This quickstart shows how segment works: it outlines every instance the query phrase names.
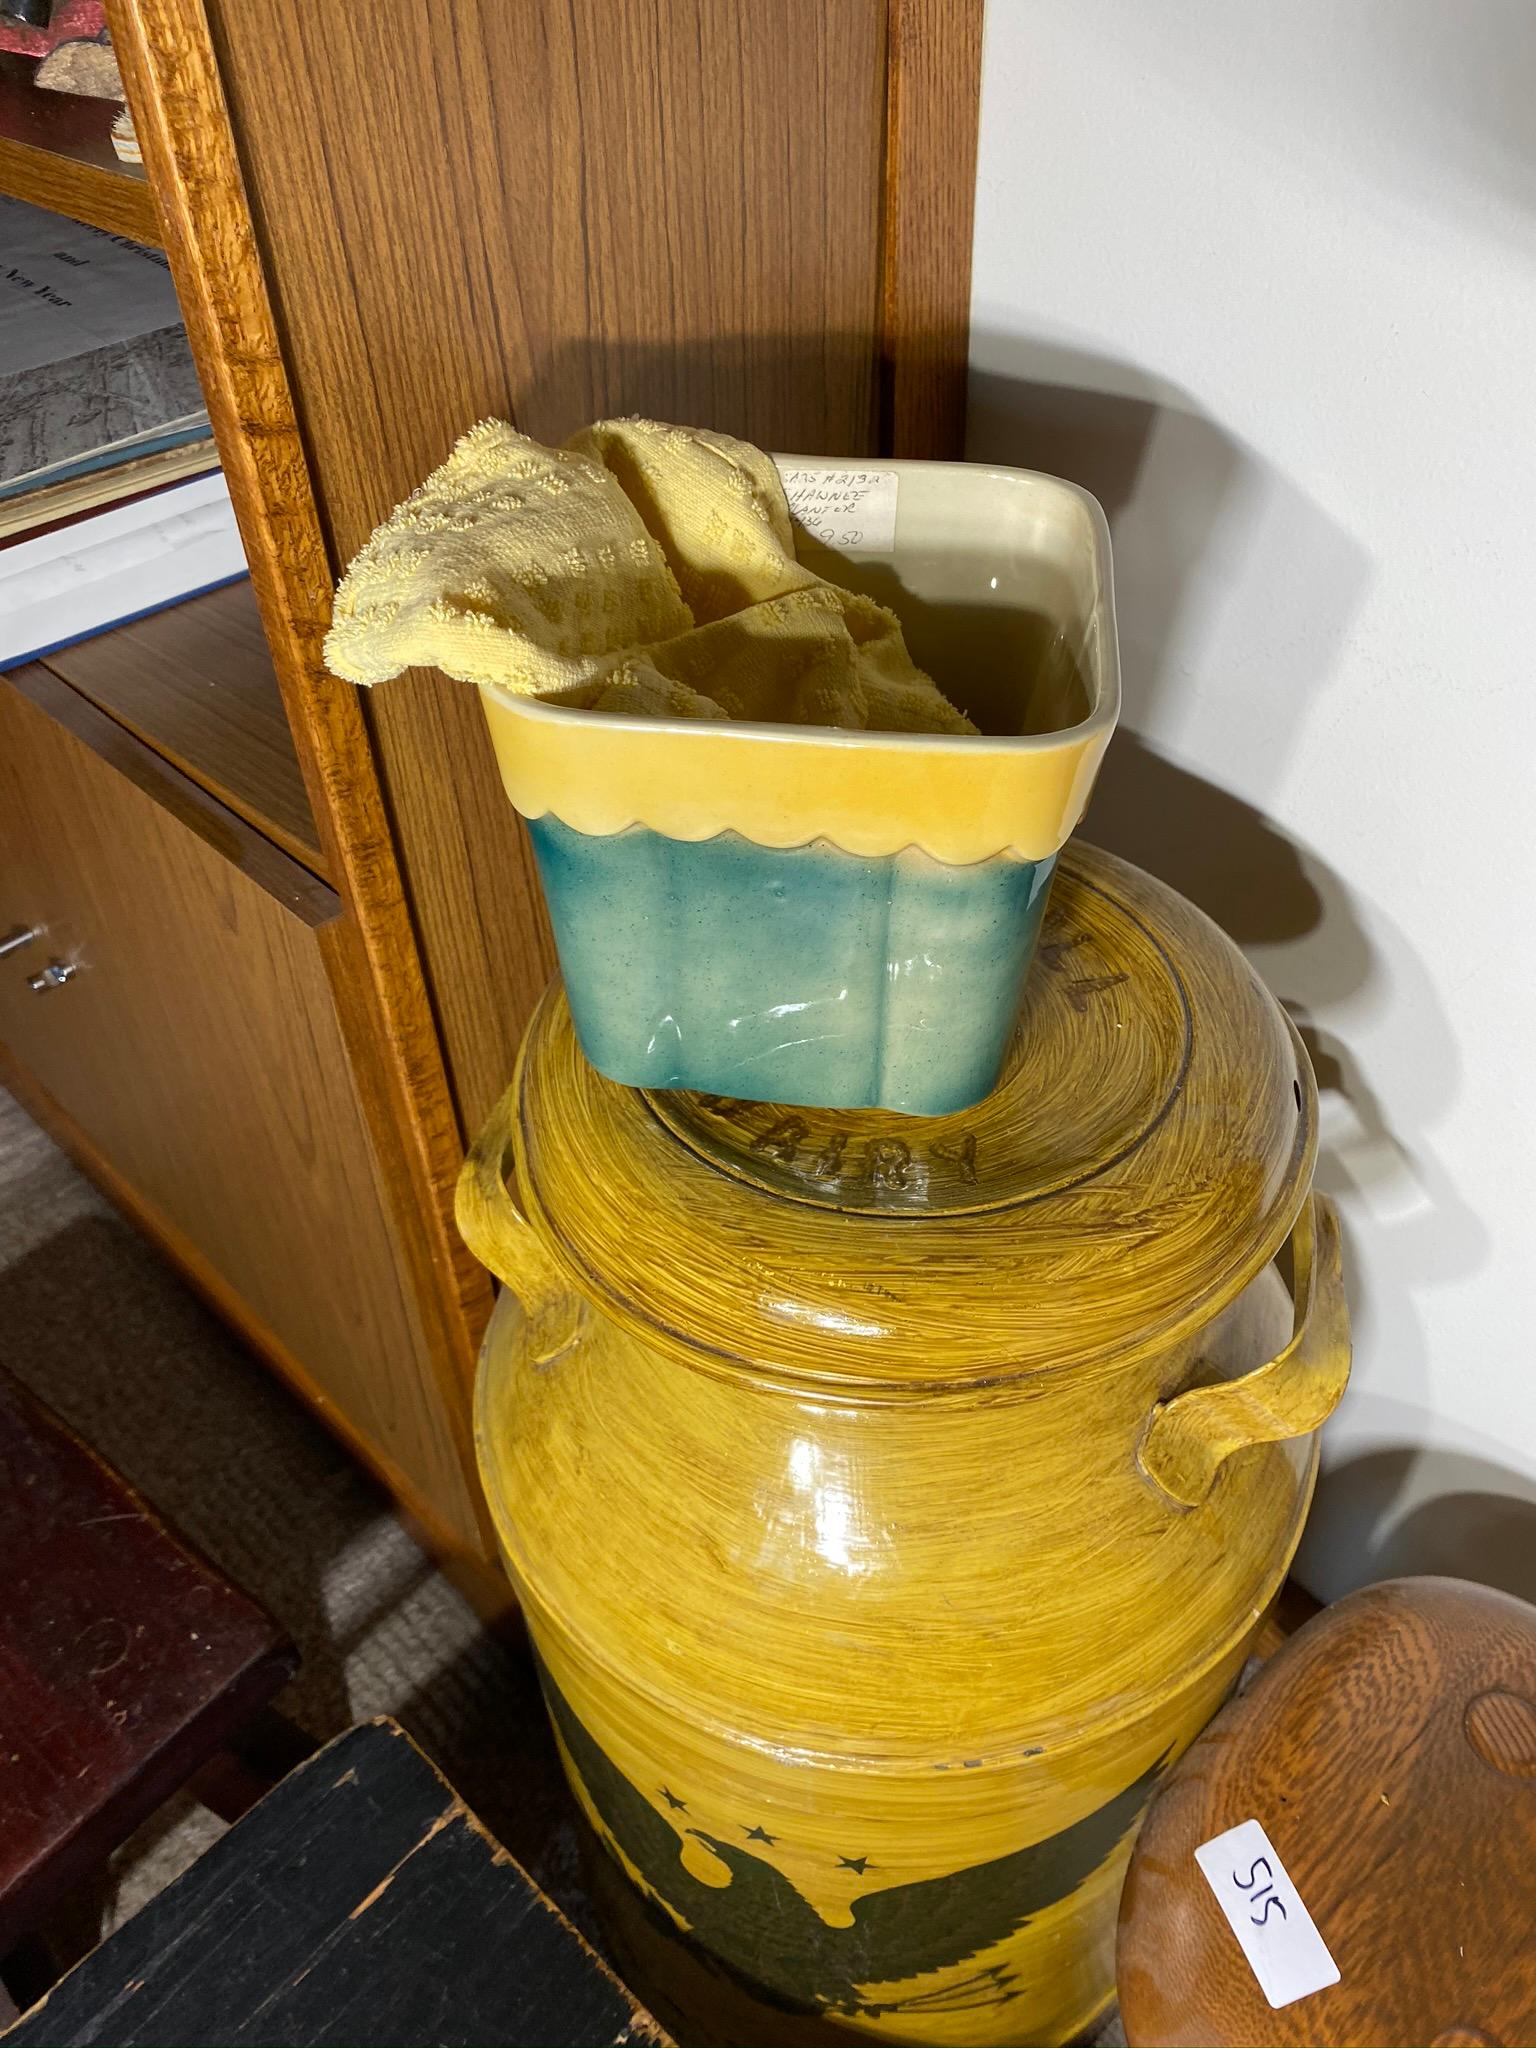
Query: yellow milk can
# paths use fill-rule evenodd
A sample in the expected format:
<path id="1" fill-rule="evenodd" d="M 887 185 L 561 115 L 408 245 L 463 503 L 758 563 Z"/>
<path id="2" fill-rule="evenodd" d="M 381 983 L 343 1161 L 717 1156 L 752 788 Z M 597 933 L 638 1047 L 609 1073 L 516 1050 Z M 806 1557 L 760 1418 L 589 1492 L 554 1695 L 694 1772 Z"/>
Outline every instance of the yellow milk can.
<path id="1" fill-rule="evenodd" d="M 1124 863 L 1076 844 L 1064 855 L 1004 1082 L 974 1110 L 928 1119 L 633 1091 L 600 1077 L 581 1057 L 563 997 L 552 991 L 531 1025 L 516 1079 L 465 1166 L 459 1220 L 475 1253 L 507 1284 L 483 1354 L 477 1405 L 480 1463 L 509 1573 L 525 1609 L 566 1765 L 588 1817 L 635 1887 L 724 1975 L 788 2014 L 902 2042 L 1063 2043 L 1091 2024 L 1111 1997 L 1115 1906 L 1136 1822 L 1160 1771 L 1193 1739 L 1230 1689 L 1294 1552 L 1315 1476 L 1315 1431 L 1342 1393 L 1349 1351 L 1335 1214 L 1310 1187 L 1317 1129 L 1314 1079 L 1289 1022 L 1230 942 L 1176 894 Z"/>

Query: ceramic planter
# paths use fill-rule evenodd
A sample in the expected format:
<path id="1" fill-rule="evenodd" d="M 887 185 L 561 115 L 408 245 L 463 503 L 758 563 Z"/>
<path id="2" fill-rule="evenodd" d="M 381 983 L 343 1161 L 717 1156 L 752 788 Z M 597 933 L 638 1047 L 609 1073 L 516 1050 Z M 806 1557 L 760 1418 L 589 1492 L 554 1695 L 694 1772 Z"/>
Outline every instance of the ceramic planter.
<path id="1" fill-rule="evenodd" d="M 1180 898 L 1124 865 L 1075 844 L 1065 851 L 1004 1081 L 978 1109 L 929 1120 L 617 1088 L 583 1059 L 558 991 L 534 1018 L 515 1082 L 465 1167 L 458 1213 L 467 1243 L 506 1284 L 481 1358 L 476 1434 L 487 1499 L 540 1659 L 567 1769 L 593 1826 L 658 1925 L 703 1954 L 696 1983 L 775 2006 L 785 2042 L 815 2038 L 813 2019 L 898 2042 L 1062 2044 L 1094 2025 L 1111 1994 L 1116 1899 L 1138 1818 L 1155 1782 L 1228 1693 L 1294 1553 L 1314 1479 L 1316 1430 L 1344 1389 L 1349 1352 L 1335 1218 L 1311 1186 L 1317 1101 L 1304 1050 L 1237 950 Z M 711 2011 L 709 2038 L 764 2038 Z M 1291 1238 L 1294 1303 L 1271 1263 Z"/>
<path id="2" fill-rule="evenodd" d="M 977 1102 L 997 1080 L 1058 852 L 1081 815 L 1118 712 L 1118 668 L 1107 532 L 1097 503 L 1074 486 L 1029 472 L 895 461 L 899 490 L 894 543 L 882 552 L 837 552 L 806 538 L 799 551 L 808 565 L 887 604 L 901 616 L 912 654 L 982 729 L 982 737 L 883 734 L 707 721 L 627 719 L 566 710 L 491 687 L 480 692 L 508 796 L 529 821 L 577 1029 L 589 1059 L 607 1076 L 636 1086 L 693 1088 L 753 1099 L 939 1114 Z"/>

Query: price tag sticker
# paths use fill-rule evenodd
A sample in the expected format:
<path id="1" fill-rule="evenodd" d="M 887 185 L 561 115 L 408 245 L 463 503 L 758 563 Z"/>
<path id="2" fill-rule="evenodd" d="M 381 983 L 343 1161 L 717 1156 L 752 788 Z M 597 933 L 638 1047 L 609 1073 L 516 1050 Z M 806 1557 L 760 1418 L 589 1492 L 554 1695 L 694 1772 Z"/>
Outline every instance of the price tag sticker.
<path id="1" fill-rule="evenodd" d="M 870 467 L 807 468 L 783 466 L 780 471 L 792 517 L 810 536 L 828 546 L 847 552 L 888 552 L 894 547 L 899 479 L 896 471 Z"/>
<path id="2" fill-rule="evenodd" d="M 1249 1819 L 1195 1849 L 1195 1858 L 1272 2009 L 1282 2008 L 1340 1980 L 1340 1972 L 1259 1820 Z"/>

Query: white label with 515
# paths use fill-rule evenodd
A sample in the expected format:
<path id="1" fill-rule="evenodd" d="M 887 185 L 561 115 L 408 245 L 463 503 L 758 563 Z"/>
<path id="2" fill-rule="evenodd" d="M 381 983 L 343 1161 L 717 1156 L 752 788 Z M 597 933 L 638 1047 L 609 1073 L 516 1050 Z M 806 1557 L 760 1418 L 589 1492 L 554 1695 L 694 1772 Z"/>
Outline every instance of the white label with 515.
<path id="1" fill-rule="evenodd" d="M 1194 1855 L 1270 2006 L 1277 2010 L 1340 1980 L 1340 1972 L 1259 1820 L 1249 1819 L 1198 1847 Z"/>

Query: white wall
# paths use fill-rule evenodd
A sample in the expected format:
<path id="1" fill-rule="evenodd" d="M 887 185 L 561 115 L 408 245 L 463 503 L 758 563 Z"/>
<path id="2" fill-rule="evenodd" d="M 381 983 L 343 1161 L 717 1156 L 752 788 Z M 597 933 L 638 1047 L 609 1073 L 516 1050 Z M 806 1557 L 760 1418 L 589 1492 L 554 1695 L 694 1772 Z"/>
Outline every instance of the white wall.
<path id="1" fill-rule="evenodd" d="M 1089 831 L 1179 884 L 1230 929 L 1309 1033 L 1325 1094 L 1321 1183 L 1341 1196 L 1358 1341 L 1354 1384 L 1326 1437 L 1325 1473 L 1302 1572 L 1325 1595 L 1394 1570 L 1452 1570 L 1536 1596 L 1536 843 L 1531 786 L 1536 750 L 1536 10 L 1525 0 L 1286 0 L 990 0 L 986 50 L 974 286 L 971 454 L 1060 471 L 1098 490 L 1114 526 L 1127 704 Z"/>

